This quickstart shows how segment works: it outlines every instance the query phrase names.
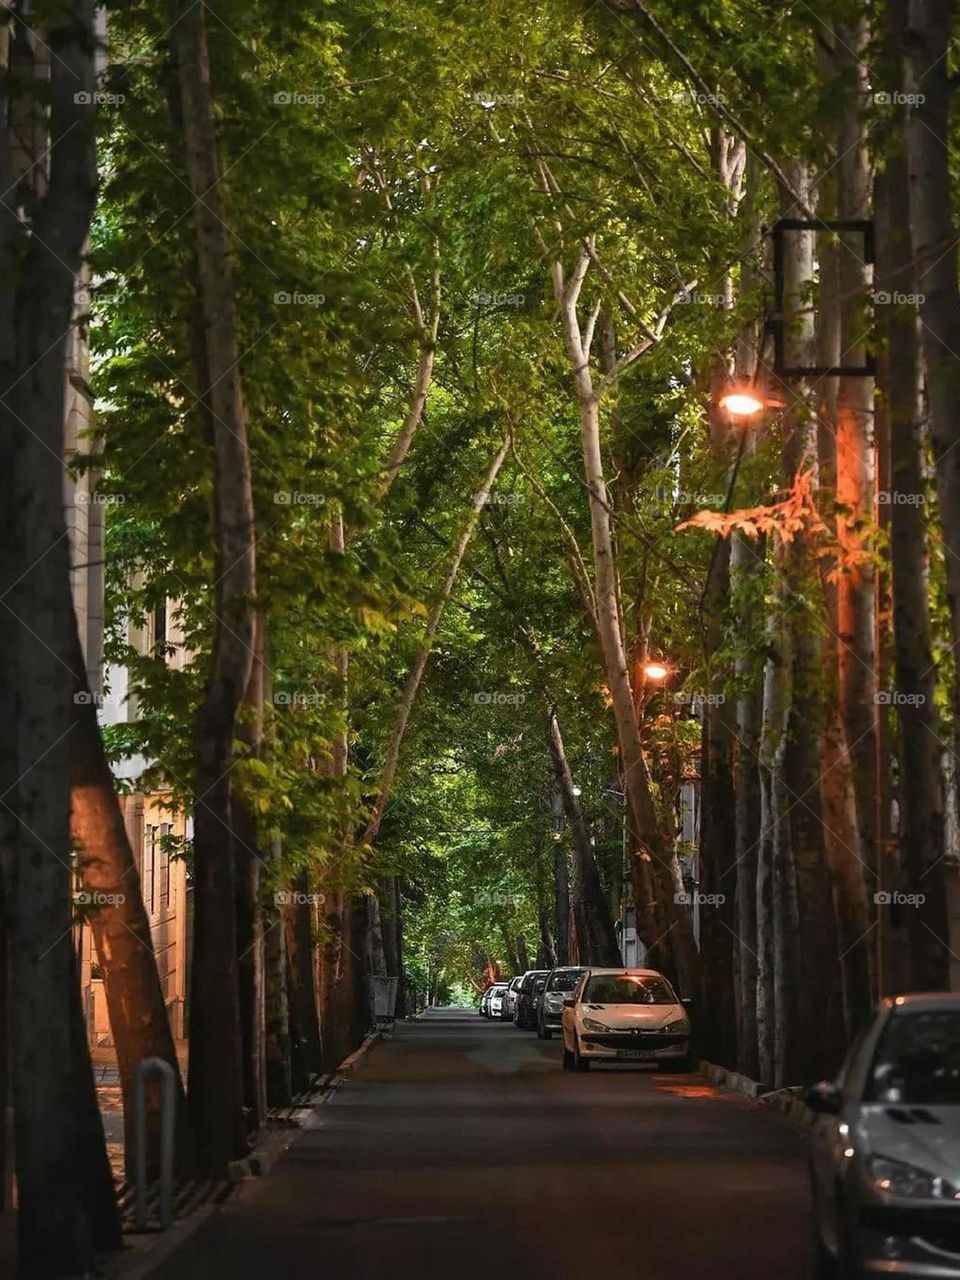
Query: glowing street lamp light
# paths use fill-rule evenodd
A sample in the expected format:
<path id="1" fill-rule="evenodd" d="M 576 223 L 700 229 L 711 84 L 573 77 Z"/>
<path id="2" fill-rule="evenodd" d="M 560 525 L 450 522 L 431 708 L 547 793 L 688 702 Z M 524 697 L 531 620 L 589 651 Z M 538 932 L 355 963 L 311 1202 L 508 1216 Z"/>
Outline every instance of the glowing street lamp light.
<path id="1" fill-rule="evenodd" d="M 653 661 L 645 664 L 642 670 L 645 679 L 652 683 L 660 683 L 666 679 L 670 674 L 670 668 L 660 662 Z"/>
<path id="2" fill-rule="evenodd" d="M 727 412 L 731 417 L 742 418 L 752 418 L 763 412 L 766 406 L 765 401 L 749 388 L 733 388 L 721 397 L 719 403 L 721 408 Z"/>

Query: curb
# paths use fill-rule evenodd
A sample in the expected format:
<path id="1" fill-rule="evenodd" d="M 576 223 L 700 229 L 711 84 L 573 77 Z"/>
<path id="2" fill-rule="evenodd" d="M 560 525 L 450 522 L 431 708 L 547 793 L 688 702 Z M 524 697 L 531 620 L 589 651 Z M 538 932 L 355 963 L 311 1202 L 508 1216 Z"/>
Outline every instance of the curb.
<path id="1" fill-rule="evenodd" d="M 235 1191 L 244 1184 L 267 1175 L 279 1158 L 297 1142 L 306 1131 L 316 1127 L 315 1111 L 327 1103 L 348 1080 L 353 1069 L 384 1034 L 378 1029 L 368 1034 L 360 1046 L 341 1063 L 322 1090 L 302 1109 L 303 1121 L 298 1127 L 261 1133 L 258 1145 L 249 1155 L 229 1165 L 229 1176 L 237 1185 L 233 1193 L 220 1203 L 201 1206 L 187 1217 L 176 1221 L 167 1232 L 135 1237 L 136 1243 L 126 1241 L 124 1249 L 103 1259 L 99 1273 L 111 1280 L 145 1280 L 198 1231 L 207 1220 L 232 1201 Z"/>
<path id="2" fill-rule="evenodd" d="M 753 1099 L 764 1108 L 780 1112 L 799 1125 L 808 1128 L 814 1124 L 817 1118 L 816 1113 L 801 1100 L 799 1086 L 773 1089 L 742 1074 L 704 1060 L 699 1063 L 700 1070 L 714 1082 L 722 1087 Z"/>

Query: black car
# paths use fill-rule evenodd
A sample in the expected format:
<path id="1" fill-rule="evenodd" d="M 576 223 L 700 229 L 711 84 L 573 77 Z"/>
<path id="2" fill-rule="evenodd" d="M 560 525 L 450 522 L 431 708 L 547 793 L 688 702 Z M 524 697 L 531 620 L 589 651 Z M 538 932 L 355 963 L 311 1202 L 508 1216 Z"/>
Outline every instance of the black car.
<path id="1" fill-rule="evenodd" d="M 519 1029 L 534 1030 L 537 1026 L 537 1003 L 550 971 L 531 970 L 525 973 L 517 989 L 514 1022 Z"/>
<path id="2" fill-rule="evenodd" d="M 538 1038 L 551 1040 L 554 1029 L 560 1030 L 564 996 L 572 992 L 584 970 L 582 967 L 566 966 L 553 969 L 548 976 L 538 1006 L 537 1030 Z"/>

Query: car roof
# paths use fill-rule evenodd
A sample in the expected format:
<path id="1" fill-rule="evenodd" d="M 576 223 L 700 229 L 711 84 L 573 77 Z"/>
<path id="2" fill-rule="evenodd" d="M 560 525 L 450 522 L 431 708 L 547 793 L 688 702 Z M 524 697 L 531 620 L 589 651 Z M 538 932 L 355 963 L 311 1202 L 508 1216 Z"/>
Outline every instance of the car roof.
<path id="1" fill-rule="evenodd" d="M 637 976 L 655 977 L 663 979 L 664 975 L 659 971 L 647 968 L 631 968 L 625 967 L 615 968 L 590 966 L 583 970 L 591 975 L 604 975 Z"/>
<path id="2" fill-rule="evenodd" d="M 912 1011 L 919 1011 L 949 1008 L 960 1009 L 960 992 L 940 991 L 908 993 L 886 998 L 882 1003 L 882 1008 L 903 1009 L 908 1009 Z"/>

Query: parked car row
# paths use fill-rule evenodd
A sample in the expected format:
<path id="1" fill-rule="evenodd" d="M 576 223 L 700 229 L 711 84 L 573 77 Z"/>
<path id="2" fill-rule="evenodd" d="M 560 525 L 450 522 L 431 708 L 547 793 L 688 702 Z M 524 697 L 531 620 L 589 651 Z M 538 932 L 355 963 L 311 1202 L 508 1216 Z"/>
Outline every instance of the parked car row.
<path id="1" fill-rule="evenodd" d="M 673 1070 L 690 1069 L 690 1023 L 685 1002 L 676 993 L 667 979 L 656 970 L 566 966 L 549 970 L 531 970 L 508 981 L 495 983 L 484 992 L 479 1009 L 480 1015 L 510 1021 L 519 1029 L 535 1031 L 540 1039 L 551 1039 L 556 1030 L 562 1037 L 562 1065 L 567 1070 L 587 1071 L 593 1062 L 648 1062 Z"/>

